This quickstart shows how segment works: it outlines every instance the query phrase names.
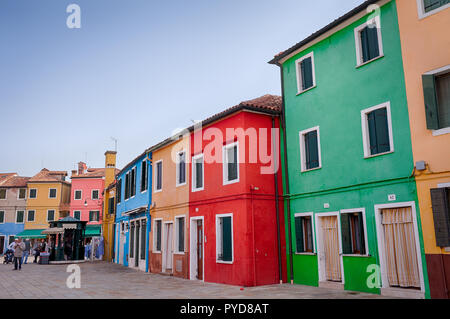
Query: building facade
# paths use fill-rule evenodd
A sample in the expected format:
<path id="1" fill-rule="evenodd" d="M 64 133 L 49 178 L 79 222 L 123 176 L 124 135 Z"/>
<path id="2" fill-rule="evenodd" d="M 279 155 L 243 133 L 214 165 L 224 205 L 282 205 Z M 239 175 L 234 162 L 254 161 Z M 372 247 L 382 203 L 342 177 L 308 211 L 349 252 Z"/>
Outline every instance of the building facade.
<path id="1" fill-rule="evenodd" d="M 290 279 L 299 284 L 420 298 L 429 297 L 429 288 L 416 186 L 413 174 L 414 168 L 411 139 L 396 2 L 386 1 L 368 1 L 274 58 L 271 63 L 278 65 L 282 72 L 284 139 L 285 195 L 288 200 L 286 212 Z"/>
<path id="2" fill-rule="evenodd" d="M 115 225 L 116 197 L 116 189 L 115 174 L 119 172 L 116 168 L 116 158 L 117 152 L 113 151 L 107 151 L 105 154 L 105 176 L 104 183 L 105 187 L 102 191 L 103 195 L 103 211 L 104 211 L 102 227 L 102 232 L 104 239 L 104 261 L 114 261 L 114 251 Z"/>
<path id="3" fill-rule="evenodd" d="M 16 173 L 4 174 L 0 173 L 0 255 L 3 255 L 10 243 L 14 241 L 16 235 L 23 231 L 24 227 L 26 212 L 27 184 L 29 177 L 19 177 Z"/>
<path id="4" fill-rule="evenodd" d="M 281 253 L 285 248 L 284 231 L 283 204 L 276 194 L 282 194 L 281 175 L 276 168 L 279 159 L 277 153 L 279 123 L 278 119 L 281 103 L 280 97 L 267 95 L 260 98 L 242 103 L 214 116 L 191 128 L 189 182 L 189 279 L 244 286 L 254 286 L 281 283 L 285 270 L 285 256 Z"/>
<path id="5" fill-rule="evenodd" d="M 423 234 L 431 297 L 436 298 L 450 298 L 450 162 L 450 42 L 447 34 L 450 18 L 450 5 L 448 1 L 428 0 L 396 0 L 402 48 L 407 100 L 410 119 L 413 158 L 415 165 L 415 174 Z"/>

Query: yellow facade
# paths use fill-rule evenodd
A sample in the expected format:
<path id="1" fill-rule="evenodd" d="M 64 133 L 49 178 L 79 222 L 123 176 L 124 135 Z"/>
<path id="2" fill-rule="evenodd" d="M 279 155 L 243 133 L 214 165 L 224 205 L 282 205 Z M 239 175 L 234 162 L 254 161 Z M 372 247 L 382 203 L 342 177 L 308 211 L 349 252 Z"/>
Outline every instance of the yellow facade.
<path id="1" fill-rule="evenodd" d="M 113 257 L 114 243 L 114 236 L 115 206 L 115 200 L 114 203 L 114 207 L 110 210 L 109 204 L 110 198 L 115 198 L 116 186 L 111 184 L 115 181 L 116 163 L 116 152 L 108 151 L 105 154 L 105 186 L 103 200 L 104 210 L 102 227 L 102 231 L 104 239 L 104 255 L 103 257 L 105 261 L 112 261 Z"/>

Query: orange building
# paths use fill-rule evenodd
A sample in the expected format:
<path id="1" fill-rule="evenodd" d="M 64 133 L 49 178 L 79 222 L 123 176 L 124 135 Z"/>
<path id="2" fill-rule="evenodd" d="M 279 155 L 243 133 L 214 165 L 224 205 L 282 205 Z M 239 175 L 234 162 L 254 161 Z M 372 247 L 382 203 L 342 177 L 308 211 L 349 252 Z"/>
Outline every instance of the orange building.
<path id="1" fill-rule="evenodd" d="M 450 23 L 450 5 L 448 1 L 430 0 L 397 0 L 397 7 L 405 76 L 405 80 L 410 120 L 413 155 L 415 164 L 415 176 L 417 183 L 417 188 L 430 288 L 431 298 L 450 298 L 450 151 L 450 38 L 448 34 Z"/>

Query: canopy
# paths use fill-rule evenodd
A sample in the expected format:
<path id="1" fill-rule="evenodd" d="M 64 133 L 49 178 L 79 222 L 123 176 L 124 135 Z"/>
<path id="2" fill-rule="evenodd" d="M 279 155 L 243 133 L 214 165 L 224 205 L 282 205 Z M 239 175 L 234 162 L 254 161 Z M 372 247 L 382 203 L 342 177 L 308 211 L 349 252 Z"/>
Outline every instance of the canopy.
<path id="1" fill-rule="evenodd" d="M 43 231 L 42 230 L 42 234 L 57 234 L 65 232 L 63 228 L 59 228 L 55 227 L 56 228 L 50 228 Z"/>
<path id="2" fill-rule="evenodd" d="M 101 225 L 96 225 L 92 226 L 88 225 L 87 227 L 86 225 L 85 233 L 84 237 L 97 237 L 101 235 Z"/>
<path id="3" fill-rule="evenodd" d="M 26 238 L 44 238 L 48 237 L 44 234 L 41 234 L 42 231 L 44 231 L 44 229 L 27 229 L 29 230 L 25 230 L 15 236 L 15 237 Z"/>

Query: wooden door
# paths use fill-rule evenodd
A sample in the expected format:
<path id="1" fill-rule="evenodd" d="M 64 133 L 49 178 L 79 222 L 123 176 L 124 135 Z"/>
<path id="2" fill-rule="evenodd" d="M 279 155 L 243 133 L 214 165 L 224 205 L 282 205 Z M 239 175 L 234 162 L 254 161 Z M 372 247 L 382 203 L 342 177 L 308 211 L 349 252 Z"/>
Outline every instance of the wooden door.
<path id="1" fill-rule="evenodd" d="M 337 216 L 327 216 L 321 218 L 321 226 L 324 262 L 325 266 L 326 281 L 342 282 L 341 265 L 339 251 L 339 242 L 338 227 Z"/>
<path id="2" fill-rule="evenodd" d="M 198 219 L 197 224 L 197 279 L 202 280 L 203 280 L 203 228 L 202 221 Z"/>
<path id="3" fill-rule="evenodd" d="M 172 270 L 173 264 L 173 224 L 166 224 L 166 231 L 165 252 L 165 256 L 166 260 L 165 261 L 166 266 L 166 270 Z"/>

